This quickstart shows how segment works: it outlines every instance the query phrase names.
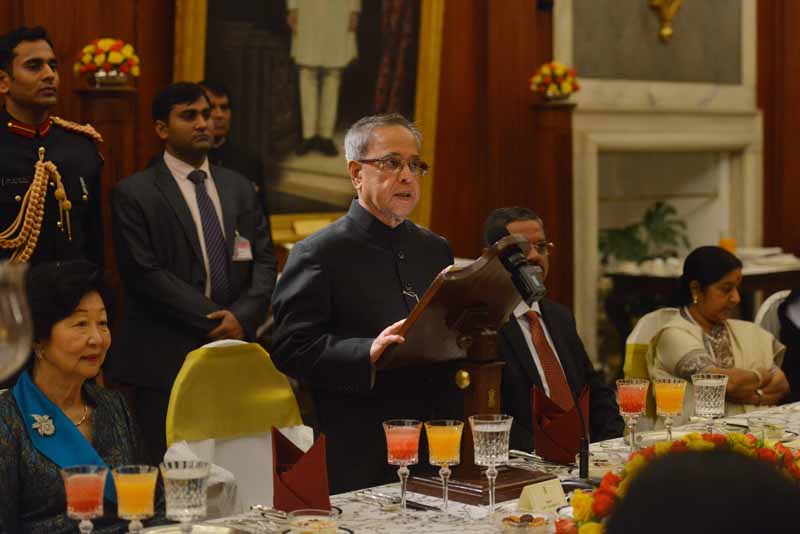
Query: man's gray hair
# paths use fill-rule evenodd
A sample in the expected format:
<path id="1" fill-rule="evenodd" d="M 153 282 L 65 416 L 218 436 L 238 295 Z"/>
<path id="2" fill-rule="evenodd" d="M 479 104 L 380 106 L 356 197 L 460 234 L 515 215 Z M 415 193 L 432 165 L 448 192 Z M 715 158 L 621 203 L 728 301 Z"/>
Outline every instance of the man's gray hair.
<path id="1" fill-rule="evenodd" d="M 348 161 L 352 161 L 364 158 L 368 152 L 370 142 L 373 131 L 377 128 L 393 126 L 402 126 L 411 132 L 416 139 L 418 148 L 421 148 L 422 138 L 422 134 L 413 123 L 398 113 L 389 113 L 369 116 L 362 118 L 350 127 L 346 134 L 344 142 L 346 158 Z"/>

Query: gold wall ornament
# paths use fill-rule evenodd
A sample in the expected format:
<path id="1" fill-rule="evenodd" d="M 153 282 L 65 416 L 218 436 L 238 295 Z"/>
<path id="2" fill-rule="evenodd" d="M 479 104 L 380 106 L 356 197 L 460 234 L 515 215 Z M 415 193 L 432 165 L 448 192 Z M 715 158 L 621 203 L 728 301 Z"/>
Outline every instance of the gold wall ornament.
<path id="1" fill-rule="evenodd" d="M 659 32 L 659 35 L 662 41 L 668 41 L 673 34 L 672 21 L 675 15 L 683 3 L 683 0 L 649 0 L 650 7 L 658 11 L 661 21 L 661 28 Z"/>

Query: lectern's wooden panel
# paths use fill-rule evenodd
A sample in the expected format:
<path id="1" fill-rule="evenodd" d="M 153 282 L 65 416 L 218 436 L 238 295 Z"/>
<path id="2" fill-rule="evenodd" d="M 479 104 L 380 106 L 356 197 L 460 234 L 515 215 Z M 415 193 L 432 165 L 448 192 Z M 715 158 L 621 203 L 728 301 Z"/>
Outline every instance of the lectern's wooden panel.
<path id="1" fill-rule="evenodd" d="M 399 333 L 405 337 L 405 343 L 390 346 L 376 364 L 380 370 L 405 366 L 429 364 L 466 358 L 473 343 L 487 330 L 496 330 L 508 317 L 521 299 L 511 280 L 511 276 L 499 259 L 499 255 L 505 248 L 515 246 L 526 253 L 531 246 L 524 237 L 514 235 L 506 237 L 490 248 L 477 260 L 463 268 L 451 267 L 440 273 L 412 311 Z M 491 360 L 496 358 L 494 351 L 483 359 Z"/>

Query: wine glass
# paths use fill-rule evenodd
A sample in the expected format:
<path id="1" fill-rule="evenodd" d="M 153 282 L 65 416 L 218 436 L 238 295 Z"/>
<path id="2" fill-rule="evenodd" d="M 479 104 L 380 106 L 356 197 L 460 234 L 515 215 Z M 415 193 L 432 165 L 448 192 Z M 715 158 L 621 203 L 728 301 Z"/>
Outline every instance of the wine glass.
<path id="1" fill-rule="evenodd" d="M 207 500 L 207 485 L 210 466 L 207 462 L 193 460 L 165 462 L 159 465 L 163 477 L 166 502 L 166 518 L 180 522 L 180 531 L 186 533 L 192 532 L 192 521 L 206 516 Z"/>
<path id="2" fill-rule="evenodd" d="M 4 333 L 0 338 L 0 381 L 7 379 L 15 373 L 27 360 L 30 354 L 32 339 L 32 324 L 24 287 L 25 274 L 27 269 L 27 264 L 21 263 L 0 262 L 0 330 Z"/>
<path id="3" fill-rule="evenodd" d="M 627 426 L 629 430 L 630 448 L 631 452 L 636 451 L 636 429 L 639 417 L 643 414 L 645 410 L 646 398 L 649 385 L 649 381 L 644 379 L 620 379 L 616 381 L 619 398 L 619 404 L 620 414 L 625 418 Z"/>
<path id="4" fill-rule="evenodd" d="M 664 417 L 664 425 L 667 432 L 667 440 L 672 441 L 672 435 L 673 417 L 677 417 L 682 414 L 686 383 L 685 380 L 678 378 L 660 378 L 653 380 L 657 414 L 660 417 Z"/>
<path id="5" fill-rule="evenodd" d="M 699 373 L 691 376 L 692 382 L 694 387 L 695 415 L 701 418 L 705 421 L 707 433 L 713 433 L 714 418 L 723 417 L 725 412 L 725 393 L 728 379 L 727 375 L 711 373 Z"/>
<path id="6" fill-rule="evenodd" d="M 79 520 L 79 531 L 84 534 L 92 533 L 93 527 L 92 519 L 103 516 L 103 495 L 108 468 L 104 466 L 92 465 L 78 465 L 61 469 L 61 474 L 65 484 L 65 491 L 68 517 L 75 520 Z"/>
<path id="7" fill-rule="evenodd" d="M 451 473 L 450 466 L 460 464 L 460 447 L 463 428 L 463 422 L 456 420 L 433 420 L 425 423 L 425 426 L 429 449 L 429 461 L 431 465 L 440 467 L 439 473 L 443 487 L 443 504 L 442 511 L 447 513 L 448 501 L 448 484 Z"/>
<path id="8" fill-rule="evenodd" d="M 129 533 L 139 533 L 143 528 L 142 520 L 151 518 L 154 514 L 154 501 L 155 489 L 158 472 L 156 467 L 144 465 L 125 465 L 113 469 L 112 473 L 116 489 L 118 505 L 118 517 L 130 521 L 129 528 Z"/>
<path id="9" fill-rule="evenodd" d="M 513 417 L 500 414 L 489 414 L 487 415 L 475 415 L 469 417 L 474 443 L 474 464 L 481 466 L 487 466 L 486 474 L 489 485 L 489 512 L 493 514 L 495 507 L 495 485 L 497 474 L 496 466 L 508 462 L 509 440 Z"/>
<path id="10" fill-rule="evenodd" d="M 406 494 L 407 480 L 410 472 L 407 466 L 418 464 L 419 439 L 423 422 L 417 420 L 403 419 L 384 421 L 383 426 L 386 435 L 388 464 L 398 466 L 398 473 L 401 483 L 401 510 L 406 511 Z"/>

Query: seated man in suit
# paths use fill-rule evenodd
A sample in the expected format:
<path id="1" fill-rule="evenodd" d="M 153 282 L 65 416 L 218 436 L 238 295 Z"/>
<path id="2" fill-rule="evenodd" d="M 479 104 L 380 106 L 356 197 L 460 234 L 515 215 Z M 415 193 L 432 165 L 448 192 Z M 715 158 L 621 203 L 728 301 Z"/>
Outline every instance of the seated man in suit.
<path id="1" fill-rule="evenodd" d="M 250 181 L 234 171 L 208 164 L 207 154 L 211 145 L 210 104 L 201 86 L 183 82 L 170 85 L 155 97 L 152 108 L 156 134 L 165 142 L 165 153 L 146 169 L 121 181 L 112 192 L 113 226 L 118 263 L 125 290 L 125 314 L 114 335 L 118 341 L 110 358 L 110 373 L 117 382 L 134 386 L 134 406 L 149 453 L 149 462 L 157 465 L 166 449 L 165 420 L 171 388 L 187 353 L 210 341 L 220 339 L 254 339 L 257 327 L 265 321 L 276 276 L 276 265 L 264 214 Z"/>
<path id="2" fill-rule="evenodd" d="M 524 301 L 519 304 L 508 321 L 498 331 L 498 353 L 505 361 L 502 382 L 502 411 L 514 417 L 511 435 L 511 447 L 527 451 L 533 449 L 531 390 L 533 386 L 543 389 L 549 398 L 567 410 L 574 406 L 574 398 L 589 386 L 589 425 L 591 442 L 622 436 L 625 424 L 620 416 L 614 392 L 604 382 L 602 375 L 594 369 L 577 332 L 574 317 L 566 307 L 546 298 L 529 306 Z M 525 207 L 499 208 L 491 213 L 486 222 L 484 234 L 486 242 L 492 236 L 500 235 L 499 229 L 505 228 L 509 233 L 524 235 L 532 245 L 527 261 L 541 267 L 545 279 L 549 269 L 549 253 L 553 245 L 547 241 L 542 219 L 533 211 Z"/>

